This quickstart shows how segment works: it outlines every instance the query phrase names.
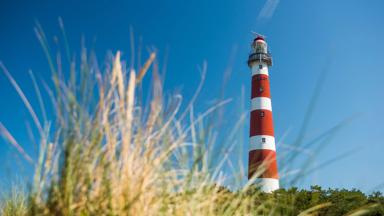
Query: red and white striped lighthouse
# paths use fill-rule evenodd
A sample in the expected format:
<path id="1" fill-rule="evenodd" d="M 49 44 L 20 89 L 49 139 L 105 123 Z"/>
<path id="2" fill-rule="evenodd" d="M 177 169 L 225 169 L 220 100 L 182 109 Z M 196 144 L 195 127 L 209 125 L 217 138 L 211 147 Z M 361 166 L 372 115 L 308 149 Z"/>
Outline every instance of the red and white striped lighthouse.
<path id="1" fill-rule="evenodd" d="M 270 192 L 279 189 L 279 180 L 276 157 L 276 152 L 273 123 L 272 112 L 270 88 L 268 67 L 272 65 L 272 59 L 266 42 L 263 36 L 258 35 L 254 40 L 252 44 L 252 53 L 249 55 L 248 64 L 251 69 L 252 75 L 251 107 L 250 120 L 250 142 L 249 155 L 248 180 L 254 176 L 256 177 L 256 182 L 264 192 Z"/>

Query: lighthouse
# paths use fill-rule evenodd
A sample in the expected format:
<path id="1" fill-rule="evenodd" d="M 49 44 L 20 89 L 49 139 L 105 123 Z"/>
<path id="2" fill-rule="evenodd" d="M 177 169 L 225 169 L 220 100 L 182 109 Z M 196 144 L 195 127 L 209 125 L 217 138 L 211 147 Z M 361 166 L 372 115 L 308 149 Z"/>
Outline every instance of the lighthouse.
<path id="1" fill-rule="evenodd" d="M 249 150 L 248 173 L 248 179 L 256 178 L 256 183 L 263 192 L 270 192 L 279 189 L 279 180 L 276 156 L 276 151 L 272 113 L 270 86 L 269 77 L 269 67 L 272 66 L 272 58 L 268 50 L 268 46 L 263 36 L 258 35 L 251 44 L 252 50 L 249 56 L 248 65 L 251 70 L 252 81 L 251 98 L 250 123 L 250 141 Z"/>

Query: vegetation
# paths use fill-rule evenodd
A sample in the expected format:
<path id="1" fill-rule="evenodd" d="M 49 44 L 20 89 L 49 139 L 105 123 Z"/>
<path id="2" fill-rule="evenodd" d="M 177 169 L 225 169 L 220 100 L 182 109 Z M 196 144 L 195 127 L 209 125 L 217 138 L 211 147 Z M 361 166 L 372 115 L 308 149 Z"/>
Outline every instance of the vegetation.
<path id="1" fill-rule="evenodd" d="M 319 187 L 312 187 L 310 191 L 293 188 L 286 190 L 282 189 L 271 194 L 260 193 L 254 179 L 238 189 L 230 190 L 222 186 L 226 178 L 236 178 L 245 174 L 234 172 L 232 177 L 222 176 L 222 166 L 229 159 L 224 155 L 218 156 L 212 149 L 212 144 L 215 140 L 211 133 L 205 118 L 229 101 L 219 101 L 205 112 L 195 117 L 193 110 L 194 99 L 181 111 L 181 95 L 174 95 L 167 99 L 163 97 L 162 85 L 155 63 L 155 53 L 151 53 L 146 63 L 137 70 L 125 67 L 119 52 L 112 56 L 104 69 L 100 70 L 95 56 L 83 49 L 79 68 L 66 51 L 69 64 L 69 78 L 64 77 L 60 55 L 56 57 L 57 63 L 53 62 L 43 31 L 38 26 L 36 33 L 46 52 L 53 75 L 53 89 L 44 84 L 44 89 L 49 95 L 55 112 L 54 121 L 50 121 L 44 107 L 40 87 L 31 73 L 41 107 L 42 122 L 4 65 L 0 64 L 3 71 L 17 91 L 28 109 L 39 133 L 39 154 L 36 161 L 24 151 L 4 126 L 0 125 L 0 132 L 35 168 L 33 182 L 27 194 L 20 193 L 16 190 L 1 201 L 0 210 L 1 215 L 299 215 L 336 215 L 351 214 L 384 215 L 384 198 L 379 192 L 368 196 L 357 190 L 323 190 Z M 153 63 L 153 82 L 148 105 L 139 97 L 142 79 Z M 212 163 L 212 157 L 221 158 L 218 163 Z M 234 139 L 233 134 L 228 134 L 228 140 Z"/>

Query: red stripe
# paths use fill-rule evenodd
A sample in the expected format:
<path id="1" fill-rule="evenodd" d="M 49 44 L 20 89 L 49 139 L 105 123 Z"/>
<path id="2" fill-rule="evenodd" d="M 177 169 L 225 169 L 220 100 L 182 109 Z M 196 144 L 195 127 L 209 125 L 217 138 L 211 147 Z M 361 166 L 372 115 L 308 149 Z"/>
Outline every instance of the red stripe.
<path id="1" fill-rule="evenodd" d="M 266 97 L 270 98 L 271 97 L 270 90 L 269 78 L 268 75 L 262 74 L 257 74 L 252 77 L 252 91 L 251 96 L 252 98 L 259 97 Z"/>
<path id="2" fill-rule="evenodd" d="M 258 174 L 257 178 L 272 178 L 277 179 L 279 178 L 276 157 L 276 152 L 272 150 L 268 150 L 262 149 L 264 150 L 253 150 L 249 152 L 249 159 L 248 178 L 250 179 L 254 174 Z"/>
<path id="3" fill-rule="evenodd" d="M 274 136 L 273 120 L 272 116 L 272 112 L 269 110 L 260 109 L 262 110 L 254 110 L 251 112 L 250 121 L 250 136 L 263 135 L 267 135 Z"/>

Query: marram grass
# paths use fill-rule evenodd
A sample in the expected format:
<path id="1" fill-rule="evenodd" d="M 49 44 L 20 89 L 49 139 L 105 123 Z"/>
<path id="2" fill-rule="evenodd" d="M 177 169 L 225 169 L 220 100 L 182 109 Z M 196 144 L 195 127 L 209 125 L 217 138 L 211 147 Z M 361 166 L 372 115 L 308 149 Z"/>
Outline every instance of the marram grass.
<path id="1" fill-rule="evenodd" d="M 331 207 L 332 203 L 319 201 L 307 205 L 311 208 L 301 208 L 296 205 L 296 197 L 288 192 L 268 194 L 259 192 L 256 185 L 251 182 L 232 192 L 222 185 L 226 178 L 221 171 L 226 156 L 214 166 L 208 164 L 208 158 L 221 158 L 203 144 L 204 136 L 209 136 L 205 130 L 204 119 L 229 101 L 224 100 L 211 107 L 204 113 L 195 117 L 193 111 L 193 102 L 189 104 L 185 110 L 181 111 L 182 96 L 174 94 L 168 98 L 163 97 L 162 85 L 156 67 L 152 67 L 153 81 L 149 103 L 143 103 L 139 95 L 142 79 L 154 63 L 156 54 L 152 53 L 146 63 L 137 71 L 133 68 L 127 69 L 118 51 L 104 71 L 100 71 L 95 57 L 89 55 L 83 50 L 79 68 L 72 60 L 68 79 L 64 77 L 59 59 L 56 68 L 47 53 L 53 75 L 53 89 L 43 84 L 43 89 L 38 85 L 32 73 L 31 75 L 36 91 L 43 117 L 42 123 L 19 86 L 5 67 L 0 63 L 2 69 L 26 105 L 39 132 L 39 156 L 34 160 L 24 151 L 4 126 L 0 124 L 0 131 L 28 162 L 32 163 L 35 168 L 32 186 L 27 194 L 14 190 L 0 202 L 0 215 L 132 215 L 137 216 L 166 215 L 315 215 L 319 211 Z M 42 90 L 49 95 L 53 108 L 55 121 L 49 121 L 44 106 Z M 353 215 L 364 214 L 368 211 L 364 208 L 352 212 Z M 39 38 L 44 44 L 45 36 L 40 31 Z M 311 199 L 316 195 L 315 191 L 310 194 Z"/>
<path id="2" fill-rule="evenodd" d="M 138 73 L 133 69 L 126 70 L 122 65 L 119 51 L 114 57 L 111 66 L 101 73 L 93 59 L 84 51 L 81 57 L 81 63 L 79 71 L 73 64 L 70 73 L 70 78 L 66 80 L 60 70 L 52 67 L 54 87 L 52 91 L 46 84 L 43 88 L 50 96 L 55 112 L 55 122 L 46 121 L 42 124 L 21 89 L 5 67 L 1 65 L 3 70 L 23 100 L 32 116 L 40 135 L 38 159 L 33 161 L 2 124 L 2 134 L 6 136 L 26 159 L 35 165 L 35 172 L 32 187 L 28 196 L 15 199 L 9 199 L 2 206 L 2 214 L 33 215 L 244 215 L 265 207 L 256 205 L 252 198 L 243 196 L 242 192 L 232 193 L 220 185 L 223 181 L 223 176 L 219 173 L 221 167 L 211 170 L 206 163 L 207 153 L 196 141 L 199 131 L 203 130 L 203 118 L 229 101 L 219 102 L 197 118 L 191 113 L 188 126 L 184 124 L 185 120 L 177 117 L 186 115 L 179 115 L 182 99 L 181 95 L 173 95 L 168 101 L 163 98 L 160 80 L 154 75 L 151 99 L 148 107 L 140 106 L 136 92 L 155 57 L 154 52 Z M 39 86 L 34 82 L 38 95 L 38 100 L 42 100 Z M 193 110 L 190 105 L 186 108 Z"/>

